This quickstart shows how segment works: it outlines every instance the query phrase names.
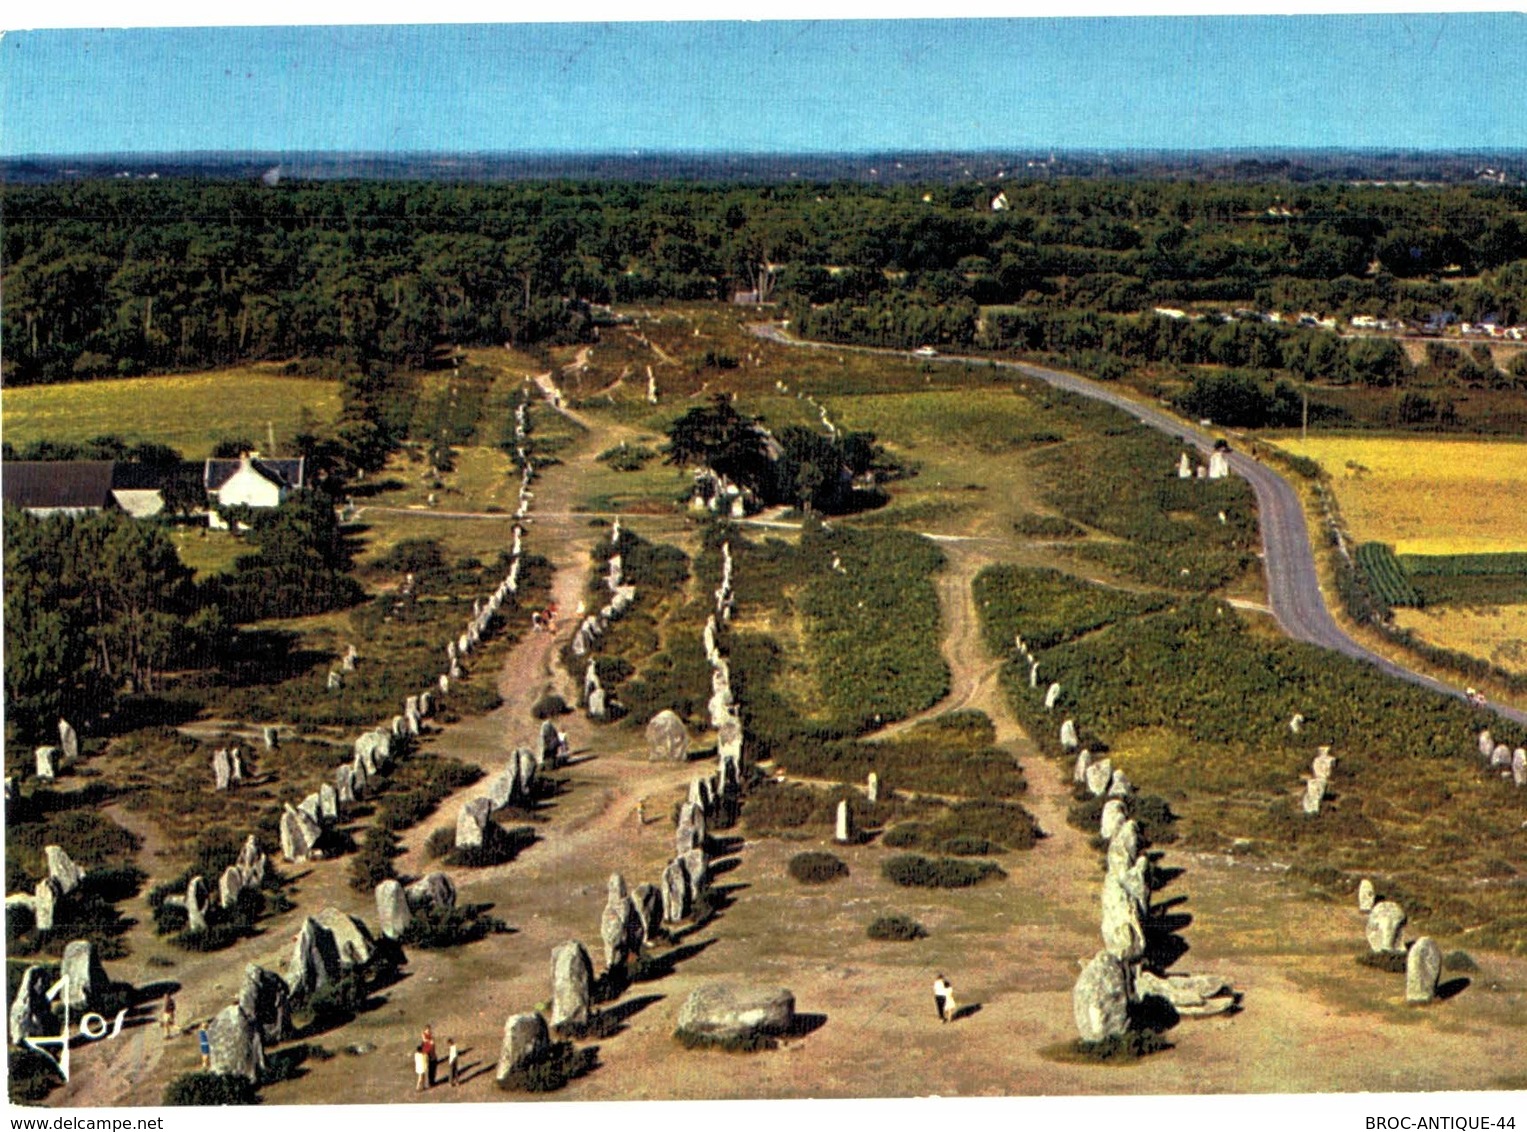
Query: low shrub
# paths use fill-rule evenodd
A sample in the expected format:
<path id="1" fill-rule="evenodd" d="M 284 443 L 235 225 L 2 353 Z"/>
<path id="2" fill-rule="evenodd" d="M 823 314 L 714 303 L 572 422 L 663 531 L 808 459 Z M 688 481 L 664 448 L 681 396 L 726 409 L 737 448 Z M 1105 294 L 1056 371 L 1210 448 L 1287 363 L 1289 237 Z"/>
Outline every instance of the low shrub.
<path id="1" fill-rule="evenodd" d="M 431 860 L 437 860 L 453 851 L 455 843 L 455 827 L 450 825 L 443 825 L 432 831 L 427 838 L 425 844 L 426 857 Z"/>
<path id="2" fill-rule="evenodd" d="M 928 934 L 923 925 L 909 917 L 899 914 L 889 914 L 878 917 L 868 925 L 867 934 L 870 939 L 886 941 L 910 941 L 926 938 Z"/>
<path id="3" fill-rule="evenodd" d="M 887 859 L 882 866 L 883 875 L 893 883 L 909 887 L 954 888 L 969 887 L 991 878 L 1002 879 L 1008 874 L 993 862 L 960 860 L 951 858 L 929 858 L 916 854 L 904 854 Z"/>
<path id="4" fill-rule="evenodd" d="M 788 872 L 791 877 L 804 884 L 823 884 L 845 877 L 849 874 L 848 867 L 842 860 L 830 853 L 819 851 L 808 851 L 794 855 L 787 864 Z"/>
<path id="5" fill-rule="evenodd" d="M 357 1013 L 366 1000 L 368 993 L 363 973 L 353 968 L 345 971 L 339 978 L 322 985 L 306 1002 L 304 1012 L 309 1015 L 313 1024 L 323 1027 L 348 1021 Z"/>
<path id="6" fill-rule="evenodd" d="M 427 950 L 448 948 L 476 941 L 490 934 L 506 930 L 507 926 L 502 920 L 485 914 L 486 906 L 460 906 L 445 908 L 429 905 L 414 913 L 400 940 L 402 944 Z"/>
<path id="7" fill-rule="evenodd" d="M 1461 950 L 1455 950 L 1445 956 L 1443 962 L 1443 970 L 1451 972 L 1476 972 L 1480 969 L 1477 963 L 1468 952 Z"/>
<path id="8" fill-rule="evenodd" d="M 348 865 L 347 882 L 352 889 L 363 894 L 371 894 L 378 883 L 397 876 L 392 860 L 401 853 L 398 837 L 386 827 L 373 827 L 367 832 L 359 850 L 352 857 Z"/>
<path id="9" fill-rule="evenodd" d="M 161 1103 L 165 1106 L 193 1106 L 252 1105 L 257 1103 L 256 1087 L 245 1078 L 230 1075 L 205 1072 L 194 1072 L 181 1075 L 170 1082 L 164 1089 Z"/>
<path id="10" fill-rule="evenodd" d="M 1130 1062 L 1172 1048 L 1172 1044 L 1155 1031 L 1131 1029 L 1122 1035 L 1106 1038 L 1093 1043 L 1078 1038 L 1071 1046 L 1072 1051 L 1082 1059 L 1099 1062 Z"/>
<path id="11" fill-rule="evenodd" d="M 554 693 L 549 693 L 539 698 L 532 706 L 531 711 L 532 716 L 538 720 L 546 720 L 570 713 L 573 710 L 561 696 Z"/>
<path id="12" fill-rule="evenodd" d="M 498 1079 L 498 1087 L 507 1092 L 547 1093 L 559 1090 L 575 1079 L 591 1071 L 597 1065 L 597 1047 L 576 1048 L 571 1041 L 554 1041 L 531 1062 Z"/>
<path id="13" fill-rule="evenodd" d="M 9 1097 L 12 1103 L 33 1104 L 41 1101 L 63 1082 L 59 1069 L 45 1056 L 33 1050 L 24 1048 L 12 1048 L 8 1054 Z"/>
<path id="14" fill-rule="evenodd" d="M 515 859 L 521 851 L 533 844 L 538 838 L 533 828 L 526 826 L 507 829 L 490 820 L 485 829 L 483 845 L 471 848 L 452 848 L 443 858 L 444 863 L 451 866 L 473 868 L 489 867 L 506 863 Z"/>
<path id="15" fill-rule="evenodd" d="M 1371 951 L 1356 955 L 1356 962 L 1361 965 L 1390 973 L 1405 973 L 1407 964 L 1407 952 L 1403 950 L 1375 952 Z"/>

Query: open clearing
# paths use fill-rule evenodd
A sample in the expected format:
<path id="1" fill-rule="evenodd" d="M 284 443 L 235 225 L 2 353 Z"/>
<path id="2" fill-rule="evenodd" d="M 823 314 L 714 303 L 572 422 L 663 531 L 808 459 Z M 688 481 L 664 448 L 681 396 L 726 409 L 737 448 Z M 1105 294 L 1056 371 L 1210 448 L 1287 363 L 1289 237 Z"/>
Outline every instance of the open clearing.
<path id="1" fill-rule="evenodd" d="M 1394 622 L 1399 628 L 1411 630 L 1431 644 L 1481 657 L 1510 672 L 1527 674 L 1527 604 L 1471 607 L 1431 607 L 1423 609 L 1394 609 Z"/>
<path id="2" fill-rule="evenodd" d="M 82 441 L 110 433 L 131 442 L 154 441 L 170 445 L 188 459 L 206 458 L 219 440 L 244 437 L 263 449 L 267 444 L 268 424 L 273 425 L 278 445 L 291 442 L 306 411 L 316 423 L 334 420 L 339 410 L 339 384 L 334 381 L 281 376 L 261 367 L 238 367 L 210 372 L 11 388 L 3 396 L 3 426 L 5 439 L 18 449 L 33 440 Z"/>
<path id="3" fill-rule="evenodd" d="M 1319 437 L 1306 440 L 1285 437 L 1275 442 L 1287 452 L 1315 460 L 1327 471 L 1348 526 L 1357 542 L 1384 541 L 1403 554 L 1489 553 L 1527 550 L 1527 510 L 1521 503 L 1527 496 L 1527 443 L 1344 437 Z"/>

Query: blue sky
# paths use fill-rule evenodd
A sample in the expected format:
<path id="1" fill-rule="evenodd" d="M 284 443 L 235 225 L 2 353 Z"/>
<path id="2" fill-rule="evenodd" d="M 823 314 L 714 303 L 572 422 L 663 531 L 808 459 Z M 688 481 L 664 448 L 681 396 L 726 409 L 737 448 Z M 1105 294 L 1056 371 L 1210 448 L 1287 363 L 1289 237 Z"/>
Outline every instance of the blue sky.
<path id="1" fill-rule="evenodd" d="M 1343 16 L 777 21 L 11 31 L 0 42 L 0 152 L 7 155 L 208 150 L 533 151 L 725 150 L 752 151 L 1309 146 L 1444 148 L 1527 147 L 1527 84 L 1521 77 L 1527 14 L 1490 12 Z"/>

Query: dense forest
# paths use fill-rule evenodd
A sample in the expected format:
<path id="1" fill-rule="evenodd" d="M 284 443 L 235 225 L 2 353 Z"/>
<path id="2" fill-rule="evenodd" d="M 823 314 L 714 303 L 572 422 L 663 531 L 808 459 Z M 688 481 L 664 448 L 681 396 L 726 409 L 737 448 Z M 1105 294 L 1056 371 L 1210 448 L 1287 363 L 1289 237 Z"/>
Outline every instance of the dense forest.
<path id="1" fill-rule="evenodd" d="M 571 342 L 593 335 L 594 304 L 665 299 L 715 299 L 756 290 L 822 334 L 885 344 L 976 341 L 1122 358 L 1157 357 L 1297 368 L 1312 361 L 1314 335 L 1268 327 L 1154 327 L 1155 319 L 1119 319 L 1158 305 L 1202 303 L 1422 319 L 1440 311 L 1473 320 L 1527 321 L 1527 190 L 1517 186 L 1432 186 L 1075 180 L 921 187 L 836 183 L 756 185 L 528 182 L 488 185 L 388 182 L 240 183 L 161 179 L 8 187 L 4 193 L 3 267 L 6 382 L 19 384 L 210 366 L 248 359 L 320 358 L 370 368 L 421 363 L 441 344 Z M 1381 383 L 1394 360 L 1354 346 L 1330 361 Z"/>

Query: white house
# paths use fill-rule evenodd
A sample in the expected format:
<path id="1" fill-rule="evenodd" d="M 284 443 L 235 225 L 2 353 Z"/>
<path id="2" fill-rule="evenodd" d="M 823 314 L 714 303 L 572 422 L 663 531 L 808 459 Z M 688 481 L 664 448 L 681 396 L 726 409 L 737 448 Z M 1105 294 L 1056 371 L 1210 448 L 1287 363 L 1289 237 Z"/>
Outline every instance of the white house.
<path id="1" fill-rule="evenodd" d="M 208 494 L 208 524 L 215 529 L 228 529 L 215 508 L 240 505 L 256 508 L 273 508 L 283 502 L 292 492 L 303 487 L 304 463 L 303 458 L 287 459 L 263 459 L 256 453 L 244 453 L 237 459 L 209 459 L 205 465 L 204 484 Z"/>

